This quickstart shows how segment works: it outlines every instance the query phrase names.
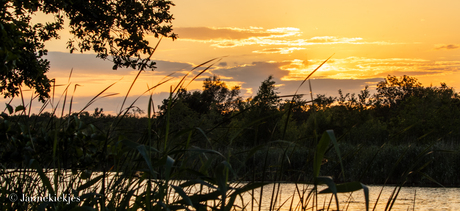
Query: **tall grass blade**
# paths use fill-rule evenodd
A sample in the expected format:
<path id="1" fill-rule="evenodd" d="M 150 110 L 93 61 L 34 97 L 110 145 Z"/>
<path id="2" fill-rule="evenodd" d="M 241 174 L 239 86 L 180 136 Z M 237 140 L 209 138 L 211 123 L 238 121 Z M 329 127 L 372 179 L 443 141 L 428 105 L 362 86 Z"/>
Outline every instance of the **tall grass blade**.
<path id="1" fill-rule="evenodd" d="M 145 145 L 140 145 L 136 147 L 139 153 L 141 154 L 145 161 L 148 167 L 150 174 L 153 175 L 154 173 L 151 161 L 149 155 L 148 157 L 147 151 Z"/>
<path id="2" fill-rule="evenodd" d="M 417 172 L 420 174 L 424 177 L 431 181 L 431 182 L 435 183 L 441 187 L 444 187 L 444 185 L 443 185 L 434 179 L 430 176 L 423 172 Z"/>
<path id="3" fill-rule="evenodd" d="M 73 68 L 71 68 L 71 70 L 69 74 L 68 81 L 69 84 L 70 82 L 70 80 L 73 72 Z"/>
<path id="4" fill-rule="evenodd" d="M 139 70 L 135 78 L 131 84 L 123 100 L 122 104 L 120 108 L 120 113 L 122 112 L 124 104 L 125 104 L 127 97 L 128 97 L 131 90 L 138 78 L 142 71 L 143 70 Z"/>
<path id="5" fill-rule="evenodd" d="M 68 90 L 68 89 L 70 85 L 71 84 L 68 84 L 65 89 L 63 93 L 64 93 L 64 98 L 62 107 L 61 116 L 62 117 L 64 116 L 64 112 L 67 98 Z"/>
<path id="6" fill-rule="evenodd" d="M 25 110 L 25 105 L 26 107 L 23 94 L 21 86 L 19 86 L 20 94 L 22 105 L 24 109 L 22 109 L 24 115 L 26 115 Z"/>
<path id="7" fill-rule="evenodd" d="M 337 210 L 340 210 L 339 205 L 338 197 L 337 195 L 338 191 L 336 185 L 333 180 L 332 177 L 326 176 L 319 176 L 315 178 L 315 185 L 322 184 L 326 184 L 331 193 L 333 193 L 335 197 L 336 202 Z"/>
<path id="8" fill-rule="evenodd" d="M 334 54 L 333 54 L 322 63 L 306 77 L 302 82 L 297 89 L 294 94 L 294 96 L 297 95 L 298 92 L 300 88 L 305 82 L 305 81 L 309 79 L 311 75 L 312 75 L 328 61 Z M 293 97 L 290 103 L 289 104 L 288 112 L 287 117 L 286 119 L 289 120 L 291 114 L 292 106 L 293 102 L 295 98 Z M 286 121 L 285 124 L 282 137 L 284 140 L 286 132 L 288 127 L 289 121 Z M 313 104 L 313 100 L 312 98 L 312 102 Z"/>
<path id="9" fill-rule="evenodd" d="M 315 154 L 313 166 L 313 175 L 315 178 L 319 176 L 323 158 L 324 158 L 324 155 L 331 141 L 330 138 L 329 134 L 326 132 L 324 132 L 318 144 L 317 143 Z"/>
<path id="10" fill-rule="evenodd" d="M 101 175 L 96 177 L 92 179 L 91 179 L 84 184 L 76 188 L 77 193 L 81 193 L 80 192 L 89 188 L 97 183 L 102 179 L 104 175 Z"/>
<path id="11" fill-rule="evenodd" d="M 160 82 L 154 86 L 149 88 L 140 95 L 126 108 L 124 112 L 120 112 L 117 114 L 117 118 L 118 120 L 113 124 L 112 125 L 113 127 L 111 128 L 115 128 L 121 121 L 124 117 L 129 111 L 129 109 L 133 108 L 134 104 L 145 94 L 155 89 L 159 86 L 163 84 L 168 82 L 171 78 L 164 80 L 166 78 L 169 77 L 175 73 L 172 73 L 166 76 L 162 79 L 163 81 Z M 120 117 L 122 118 L 119 118 Z"/>
<path id="12" fill-rule="evenodd" d="M 309 81 L 309 84 L 310 94 L 312 106 L 314 104 L 314 100 L 313 95 L 311 84 L 311 79 L 307 80 Z"/>
<path id="13" fill-rule="evenodd" d="M 363 184 L 359 182 L 349 182 L 347 183 L 338 184 L 335 186 L 337 194 L 338 193 L 342 193 L 353 192 L 358 190 L 363 189 L 364 193 L 365 200 L 366 206 L 366 210 L 369 210 L 369 191 L 368 187 Z M 332 193 L 334 193 L 333 190 L 328 187 L 328 188 L 325 189 L 319 192 L 319 194 Z"/>
<path id="14" fill-rule="evenodd" d="M 214 66 L 214 64 L 222 60 L 222 57 L 220 58 L 216 61 L 211 64 L 204 69 L 191 80 L 189 82 L 186 86 L 187 88 L 189 84 L 190 86 L 190 82 L 191 83 L 197 78 L 213 66 Z"/>
<path id="15" fill-rule="evenodd" d="M 30 162 L 30 166 L 34 168 L 36 168 L 35 169 L 39 175 L 40 179 L 43 184 L 48 190 L 51 195 L 55 195 L 55 193 L 54 189 L 53 189 L 51 184 L 49 178 L 44 174 L 43 169 L 40 165 L 37 160 L 33 159 L 31 159 Z"/>
<path id="16" fill-rule="evenodd" d="M 304 79 L 297 89 L 295 93 L 296 95 L 298 92 L 298 91 L 302 85 L 307 81 L 305 80 L 308 80 L 311 76 L 312 75 L 320 68 L 329 60 L 331 59 L 334 54 L 331 55 L 331 56 L 324 61 L 314 70 Z"/>
<path id="17" fill-rule="evenodd" d="M 150 54 L 147 60 L 150 60 L 151 57 L 154 53 L 158 47 L 160 43 L 162 40 L 163 36 L 160 36 L 160 37 L 157 43 Z"/>
<path id="18" fill-rule="evenodd" d="M 389 202 L 388 202 L 386 207 L 385 210 L 391 210 L 394 205 L 402 187 L 403 186 L 396 186 L 394 190 L 391 197 L 390 196 Z"/>
<path id="19" fill-rule="evenodd" d="M 94 97 L 85 105 L 83 109 L 80 110 L 79 114 L 81 113 L 92 104 L 95 102 L 98 97 L 99 97 L 106 91 L 115 84 L 117 84 L 115 83 L 117 82 L 113 83 L 104 89 L 100 92 Z M 116 94 L 110 94 L 105 96 L 106 97 L 112 96 L 114 95 L 118 95 Z"/>
<path id="20" fill-rule="evenodd" d="M 6 105 L 6 107 L 4 111 L 7 109 L 10 115 L 11 114 L 13 113 L 13 107 L 8 103 L 9 104 L 5 103 Z"/>
<path id="21" fill-rule="evenodd" d="M 73 92 L 71 98 L 69 106 L 69 117 L 72 113 L 71 114 L 72 109 L 73 101 L 75 93 L 76 90 L 78 86 L 80 86 L 79 84 L 75 84 Z"/>
<path id="22" fill-rule="evenodd" d="M 34 97 L 33 93 L 32 91 L 29 103 L 28 117 L 29 116 L 31 115 L 32 104 L 34 99 L 36 99 L 39 95 L 38 94 Z"/>
<path id="23" fill-rule="evenodd" d="M 201 67 L 202 66 L 203 66 L 219 58 L 214 58 L 212 59 L 211 59 L 198 65 L 191 70 L 186 74 L 184 75 L 180 81 L 176 86 L 172 92 L 174 93 L 179 89 L 181 88 L 187 76 L 196 69 Z"/>
<path id="24" fill-rule="evenodd" d="M 171 91 L 172 89 L 172 87 L 170 87 L 170 94 L 168 102 L 166 118 L 166 127 L 165 131 L 164 146 L 164 151 L 166 151 L 167 147 L 169 132 L 170 126 L 170 122 L 172 106 L 172 98 L 173 92 Z"/>
<path id="25" fill-rule="evenodd" d="M 369 209 L 369 200 L 370 202 L 369 197 L 369 188 L 363 184 L 361 184 L 363 189 L 364 194 L 366 203 L 366 211 L 370 210 Z"/>
<path id="26" fill-rule="evenodd" d="M 334 131 L 332 130 L 327 130 L 326 133 L 328 134 L 329 138 L 333 145 L 335 149 L 337 156 L 338 156 L 342 171 L 342 174 L 345 179 L 345 172 L 342 160 L 342 158 L 338 144 L 334 134 Z"/>
<path id="27" fill-rule="evenodd" d="M 184 191 L 180 186 L 171 185 L 171 186 L 175 191 L 177 193 L 181 196 L 183 201 L 188 205 L 193 206 L 193 204 L 189 196 Z"/>
<path id="28" fill-rule="evenodd" d="M 52 101 L 49 99 L 45 101 L 39 110 L 38 115 L 42 114 L 43 112 L 50 103 Z"/>
<path id="29" fill-rule="evenodd" d="M 165 171 L 165 180 L 168 182 L 170 179 L 171 174 L 173 167 L 174 161 L 175 163 L 174 159 L 169 156 L 166 156 Z"/>

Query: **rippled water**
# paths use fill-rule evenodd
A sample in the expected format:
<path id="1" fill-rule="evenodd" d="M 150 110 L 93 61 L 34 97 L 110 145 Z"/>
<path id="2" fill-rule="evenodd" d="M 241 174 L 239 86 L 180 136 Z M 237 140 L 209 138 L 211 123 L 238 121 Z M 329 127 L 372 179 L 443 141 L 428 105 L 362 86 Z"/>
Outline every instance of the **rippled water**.
<path id="1" fill-rule="evenodd" d="M 403 187 L 400 191 L 398 196 L 391 210 L 460 210 L 460 188 L 441 188 L 419 187 Z M 305 190 L 304 198 L 307 198 L 307 194 L 312 187 L 304 185 L 298 185 L 299 192 L 294 184 L 288 183 L 281 184 L 278 199 L 272 209 L 277 210 L 302 210 L 302 206 L 300 201 L 300 197 Z M 369 190 L 370 210 L 384 210 L 395 187 L 384 187 L 382 191 L 382 186 L 368 186 Z M 340 210 L 365 210 L 365 201 L 363 191 L 361 190 L 353 193 L 340 194 L 338 195 Z M 308 202 L 304 200 L 304 207 L 311 208 L 317 206 L 318 210 L 322 209 L 327 210 L 328 206 L 330 210 L 336 210 L 335 198 L 331 198 L 331 194 L 318 194 L 317 203 L 314 203 L 312 197 Z M 255 211 L 259 209 L 258 203 L 261 189 L 257 189 L 254 193 L 255 202 L 251 203 L 252 196 L 248 192 L 242 200 L 238 201 L 242 210 L 251 210 L 252 203 Z M 261 206 L 261 210 L 269 210 L 272 196 L 273 185 L 268 185 L 264 187 Z M 327 187 L 320 187 L 319 190 L 326 188 Z M 382 192 L 379 199 L 378 199 L 380 192 Z"/>

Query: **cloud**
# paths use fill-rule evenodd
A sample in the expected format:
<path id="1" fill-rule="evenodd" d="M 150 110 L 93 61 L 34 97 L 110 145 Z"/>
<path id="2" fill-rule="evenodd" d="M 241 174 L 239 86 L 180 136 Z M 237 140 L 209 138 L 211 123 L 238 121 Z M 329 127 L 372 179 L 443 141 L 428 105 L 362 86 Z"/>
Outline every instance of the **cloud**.
<path id="1" fill-rule="evenodd" d="M 50 69 L 54 72 L 58 71 L 68 76 L 71 70 L 73 69 L 74 73 L 95 73 L 117 75 L 123 75 L 128 74 L 130 70 L 126 69 L 112 70 L 113 63 L 110 61 L 97 58 L 95 54 L 86 54 L 74 53 L 74 54 L 59 52 L 49 52 L 45 58 L 50 61 Z"/>
<path id="2" fill-rule="evenodd" d="M 257 53 L 270 54 L 274 53 L 283 54 L 287 54 L 291 53 L 296 50 L 302 50 L 306 48 L 292 47 L 287 47 L 285 48 L 266 48 L 261 50 L 257 50 L 253 51 L 253 53 Z"/>
<path id="3" fill-rule="evenodd" d="M 460 61 L 434 61 L 412 58 L 397 58 L 379 59 L 359 57 L 347 57 L 349 58 L 338 59 L 334 59 L 333 62 L 328 62 L 325 64 L 312 75 L 313 78 L 348 79 L 362 79 L 386 77 L 388 74 L 393 75 L 408 75 L 412 76 L 435 75 L 450 73 L 460 71 Z M 302 80 L 306 77 L 325 60 L 308 60 L 308 62 L 301 60 L 293 60 L 279 68 L 290 71 L 288 75 L 282 78 L 284 81 L 298 80 Z"/>
<path id="4" fill-rule="evenodd" d="M 396 58 L 380 59 L 361 57 L 350 57 L 335 59 L 328 62 L 311 77 L 311 82 L 314 94 L 324 94 L 336 96 L 339 88 L 345 93 L 357 93 L 367 85 L 374 85 L 380 81 L 388 75 L 407 75 L 414 76 L 439 75 L 451 72 L 460 72 L 460 61 L 435 61 L 413 58 Z M 50 52 L 50 58 L 53 71 L 61 72 L 63 80 L 67 81 L 69 69 L 74 66 L 75 71 L 71 81 L 79 84 L 74 101 L 74 109 L 80 108 L 99 92 L 112 83 L 117 82 L 109 91 L 113 93 L 120 93 L 119 95 L 98 100 L 93 107 L 89 108 L 91 112 L 96 107 L 103 107 L 105 111 L 110 112 L 117 111 L 126 92 L 137 72 L 124 70 L 118 71 L 112 71 L 110 65 L 92 55 L 80 54 L 71 55 L 64 53 Z M 205 78 L 213 74 L 217 75 L 230 86 L 241 85 L 241 95 L 245 98 L 256 95 L 260 84 L 272 74 L 280 95 L 286 95 L 293 94 L 305 78 L 320 64 L 325 60 L 316 59 L 308 60 L 293 59 L 295 60 L 260 62 L 256 62 L 235 66 L 228 65 L 226 61 L 221 61 L 211 70 L 207 72 L 188 88 L 187 90 L 200 89 Z M 130 95 L 134 97 L 146 90 L 148 84 L 157 83 L 166 75 L 176 71 L 181 73 L 176 75 L 171 84 L 177 84 L 183 72 L 191 70 L 196 65 L 183 62 L 157 61 L 158 70 L 142 73 Z M 166 97 L 170 84 L 163 84 L 154 95 L 156 106 Z M 299 94 L 305 94 L 304 99 L 309 99 L 309 86 L 305 84 L 299 89 Z M 143 96 L 138 106 L 145 110 L 146 101 Z M 83 83 L 76 81 L 81 74 L 89 79 Z M 189 76 L 188 80 L 194 76 L 199 70 Z M 270 51 L 280 50 L 276 48 Z"/>
<path id="5" fill-rule="evenodd" d="M 245 39 L 239 40 L 233 39 L 211 40 L 200 41 L 198 42 L 210 43 L 212 46 L 220 48 L 238 47 L 251 45 L 268 46 L 274 45 L 281 46 L 297 46 L 297 47 L 314 45 L 337 44 L 389 44 L 382 42 L 357 42 L 363 39 L 361 38 L 357 38 L 335 37 L 315 37 L 308 39 L 289 39 L 287 38 L 281 39 L 275 36 L 270 36 L 266 37 L 252 37 Z M 189 40 L 192 41 L 197 41 L 195 40 Z"/>
<path id="6" fill-rule="evenodd" d="M 289 71 L 283 70 L 279 68 L 284 62 L 279 63 L 277 62 L 252 62 L 254 63 L 242 65 L 235 67 L 219 69 L 213 71 L 214 74 L 221 76 L 225 76 L 232 79 L 229 80 L 244 82 L 242 83 L 247 84 L 251 84 L 251 86 L 255 84 L 259 85 L 263 80 L 267 79 L 270 74 L 276 78 L 281 78 L 289 74 Z"/>
<path id="7" fill-rule="evenodd" d="M 112 70 L 113 63 L 110 61 L 97 58 L 95 54 L 74 54 L 59 52 L 49 52 L 45 58 L 50 61 L 50 72 L 57 76 L 68 76 L 72 68 L 74 73 L 83 74 L 87 74 L 112 75 L 116 75 L 121 76 L 129 74 L 136 74 L 138 70 L 134 69 L 120 68 L 117 70 Z M 161 60 L 157 60 L 153 59 L 156 63 L 156 68 L 153 72 L 160 73 L 170 73 L 178 71 L 182 71 L 191 70 L 194 66 L 193 64 L 184 62 L 177 62 Z M 150 72 L 147 69 L 146 72 Z"/>
<path id="8" fill-rule="evenodd" d="M 135 79 L 139 71 L 131 69 L 121 69 L 114 71 L 111 67 L 111 62 L 99 59 L 93 54 L 73 54 L 57 52 L 50 52 L 47 57 L 50 62 L 51 66 L 50 70 L 47 74 L 48 78 L 55 79 L 57 85 L 63 89 L 71 82 L 70 88 L 73 92 L 75 84 L 79 85 L 76 89 L 75 95 L 82 96 L 94 96 L 99 92 L 103 90 L 112 84 L 114 84 L 108 91 L 112 93 L 116 93 L 125 94 Z M 170 86 L 174 86 L 178 84 L 180 79 L 187 73 L 191 71 L 196 65 L 191 63 L 160 60 L 156 60 L 156 69 L 153 71 L 143 71 L 136 80 L 130 94 L 141 94 L 149 88 L 161 84 L 155 91 L 168 91 Z M 194 70 L 186 79 L 186 84 L 190 80 L 200 71 L 206 67 L 202 67 Z M 189 89 L 195 89 L 201 87 L 196 85 L 200 82 L 190 84 Z M 205 73 L 202 77 L 197 79 L 198 82 L 212 73 Z M 217 65 L 207 70 L 210 71 L 219 67 Z M 69 74 L 73 68 L 72 75 L 69 80 Z M 62 93 L 57 87 L 56 93 Z M 169 80 L 166 84 L 162 84 L 165 80 Z"/>
<path id="9" fill-rule="evenodd" d="M 246 97 L 257 94 L 258 86 L 271 75 L 272 75 L 277 83 L 281 83 L 281 78 L 288 75 L 289 71 L 284 70 L 280 69 L 280 65 L 285 63 L 271 62 L 254 62 L 250 64 L 241 65 L 234 67 L 224 68 L 213 70 L 212 73 L 218 75 L 221 79 L 227 83 L 232 82 L 236 83 L 241 86 L 241 90 L 242 94 Z"/>
<path id="10" fill-rule="evenodd" d="M 326 94 L 335 95 L 340 88 L 345 92 L 356 93 L 368 84 L 376 84 L 388 75 L 433 76 L 439 76 L 456 72 L 460 73 L 460 61 L 436 61 L 414 58 L 393 58 L 381 59 L 362 57 L 349 57 L 345 58 L 335 58 L 329 61 L 312 76 L 312 85 L 314 94 Z M 202 80 L 213 74 L 217 75 L 230 86 L 240 85 L 244 97 L 254 96 L 257 92 L 260 85 L 269 75 L 273 76 L 281 95 L 293 94 L 303 80 L 319 65 L 325 60 L 318 59 L 304 60 L 295 59 L 291 60 L 263 62 L 259 61 L 233 66 L 224 60 L 220 61 L 189 86 L 189 90 L 202 88 Z M 135 70 L 123 69 L 115 71 L 111 69 L 111 62 L 95 58 L 95 54 L 73 54 L 54 52 L 50 52 L 47 58 L 51 61 L 51 68 L 50 73 L 59 76 L 60 82 L 66 83 L 71 68 L 75 68 L 71 80 L 72 84 L 80 84 L 76 93 L 76 97 L 86 97 L 85 100 L 75 100 L 75 106 L 86 101 L 112 83 L 117 82 L 109 91 L 113 93 L 121 93 L 116 98 L 124 95 L 131 84 L 137 72 Z M 171 81 L 157 89 L 156 92 L 166 92 L 170 86 L 177 84 L 183 73 L 192 70 L 196 65 L 192 63 L 158 60 L 156 71 L 145 71 L 139 78 L 130 95 L 134 96 L 146 90 L 148 86 L 158 83 L 167 75 L 174 72 L 178 72 Z M 301 50 L 298 46 L 287 47 L 279 46 L 273 46 L 262 49 L 258 53 L 282 52 L 292 50 Z M 315 38 L 316 42 L 340 42 L 339 38 Z M 103 103 L 102 107 L 116 106 L 115 100 L 111 97 L 107 104 Z M 303 94 L 309 94 L 308 86 L 304 85 L 298 93 Z M 196 70 L 186 79 L 188 81 L 201 70 Z"/>
<path id="11" fill-rule="evenodd" d="M 310 77 L 314 95 L 319 94 L 324 94 L 337 97 L 339 88 L 345 93 L 358 93 L 366 86 L 371 86 L 371 92 L 375 91 L 375 85 L 389 75 L 394 75 L 398 76 L 407 75 L 417 77 L 448 74 L 452 72 L 460 72 L 460 61 L 450 61 L 440 62 L 414 58 L 397 58 L 379 59 L 359 57 L 348 57 L 350 58 L 335 59 L 328 62 Z M 226 77 L 225 81 L 239 81 L 241 85 L 242 94 L 247 97 L 256 95 L 261 82 L 266 79 L 271 74 L 274 78 L 280 95 L 287 95 L 295 93 L 301 83 L 323 60 L 296 60 L 277 62 L 254 62 L 250 64 L 231 68 L 214 70 L 217 75 Z M 304 94 L 304 99 L 310 99 L 309 86 L 305 84 L 299 90 L 298 94 Z"/>
<path id="12" fill-rule="evenodd" d="M 360 37 L 317 36 L 306 38 L 302 37 L 302 31 L 297 28 L 289 27 L 266 29 L 259 27 L 242 28 L 228 27 L 222 27 L 218 28 L 214 27 L 179 27 L 176 31 L 179 35 L 182 41 L 196 42 L 208 44 L 213 47 L 220 48 L 232 48 L 246 46 L 278 46 L 253 51 L 253 53 L 270 53 L 287 54 L 295 50 L 305 49 L 301 47 L 316 45 L 350 44 L 362 45 L 387 45 L 402 44 L 400 43 L 393 43 L 382 41 L 364 41 L 364 39 Z"/>
<path id="13" fill-rule="evenodd" d="M 285 80 L 286 77 L 289 77 L 291 73 L 294 69 L 286 69 L 286 66 L 291 65 L 292 68 L 300 66 L 308 66 L 311 61 L 315 64 L 316 61 L 292 60 L 294 61 L 272 62 L 254 62 L 249 64 L 231 68 L 214 70 L 213 73 L 223 78 L 225 82 L 236 81 L 240 82 L 242 94 L 245 98 L 256 95 L 259 87 L 263 81 L 267 79 L 269 75 L 272 75 L 276 84 L 280 95 L 287 95 L 294 94 L 298 87 L 299 87 L 305 76 L 302 78 L 298 77 L 293 80 Z M 312 82 L 313 94 L 326 94 L 336 96 L 338 89 L 342 89 L 344 93 L 357 93 L 367 85 L 370 84 L 376 84 L 383 79 L 386 75 L 373 78 L 353 79 L 351 78 L 347 79 L 321 78 L 316 77 Z M 304 84 L 300 89 L 298 93 L 303 94 L 305 99 L 309 99 L 309 90 L 308 85 Z"/>
<path id="14" fill-rule="evenodd" d="M 244 28 L 228 27 L 178 27 L 174 29 L 174 32 L 178 34 L 180 39 L 191 40 L 221 40 L 232 39 L 238 40 L 247 39 L 253 37 L 267 37 L 265 36 L 274 37 L 283 37 L 296 35 L 300 33 L 298 28 L 277 28 L 264 30 L 263 28 L 257 27 Z"/>
<path id="15" fill-rule="evenodd" d="M 306 40 L 306 42 L 315 43 L 330 43 L 334 44 L 341 43 L 350 43 L 362 40 L 364 38 L 358 38 L 360 37 L 354 38 L 341 38 L 333 36 L 321 36 L 319 37 L 313 37 L 311 38 Z"/>
<path id="16" fill-rule="evenodd" d="M 454 44 L 450 44 L 446 45 L 439 45 L 434 49 L 439 50 L 452 50 L 460 48 L 460 45 Z"/>
<path id="17" fill-rule="evenodd" d="M 316 78 L 345 79 L 363 79 L 381 77 L 387 76 L 388 74 L 397 75 L 405 74 L 414 76 L 429 75 L 437 75 L 460 71 L 460 61 L 435 61 L 413 58 L 394 58 L 380 59 L 361 57 L 347 57 L 349 58 L 333 59 L 328 62 L 315 73 L 312 77 Z M 217 64 L 208 70 L 199 80 L 210 75 L 215 74 L 221 75 L 233 81 L 237 81 L 246 84 L 258 85 L 270 75 L 273 75 L 281 81 L 293 81 L 302 80 L 307 76 L 320 64 L 325 60 L 307 60 L 293 59 L 295 60 L 266 62 L 255 62 L 248 64 L 236 66 L 230 66 L 224 61 Z M 66 81 L 73 67 L 73 73 L 72 77 L 77 83 L 86 82 L 105 84 L 109 84 L 107 81 L 115 82 L 123 77 L 128 76 L 132 77 L 137 74 L 137 70 L 127 69 L 112 70 L 110 61 L 106 61 L 96 58 L 94 54 L 74 54 L 55 52 L 50 52 L 47 57 L 50 61 L 51 67 L 49 74 L 50 78 L 59 77 L 61 82 Z M 148 77 L 152 76 L 163 77 L 166 75 L 177 72 L 173 77 L 181 77 L 184 73 L 193 69 L 196 65 L 190 63 L 158 60 L 155 71 L 146 71 L 143 76 Z M 285 48 L 269 48 L 253 51 L 257 53 L 288 53 L 295 50 L 300 50 L 303 48 L 295 47 L 287 47 Z M 81 81 L 76 81 L 75 77 L 80 77 Z"/>
<path id="18" fill-rule="evenodd" d="M 259 36 L 265 36 L 269 34 L 268 32 L 257 30 L 248 29 L 230 28 L 221 28 L 199 27 L 178 27 L 174 29 L 174 32 L 178 34 L 180 39 L 206 40 L 219 39 L 246 39 L 250 37 Z"/>

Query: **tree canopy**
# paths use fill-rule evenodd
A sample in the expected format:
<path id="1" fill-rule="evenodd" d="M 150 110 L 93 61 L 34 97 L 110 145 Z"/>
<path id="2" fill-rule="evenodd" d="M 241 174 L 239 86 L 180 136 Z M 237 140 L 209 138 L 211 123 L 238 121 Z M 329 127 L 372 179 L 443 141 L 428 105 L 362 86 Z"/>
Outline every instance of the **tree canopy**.
<path id="1" fill-rule="evenodd" d="M 49 69 L 49 61 L 43 58 L 47 53 L 44 42 L 59 38 L 59 30 L 64 28 L 64 17 L 68 19 L 68 25 L 73 38 L 68 41 L 67 47 L 71 53 L 75 51 L 83 52 L 92 51 L 97 54 L 97 58 L 112 59 L 114 64 L 113 69 L 124 67 L 141 69 L 154 68 L 155 63 L 149 60 L 155 49 L 146 39 L 146 34 L 152 34 L 157 38 L 161 36 L 175 39 L 176 35 L 172 31 L 171 21 L 173 17 L 169 10 L 174 5 L 171 1 L 163 0 L 101 0 L 97 1 L 81 0 L 34 0 L 30 1 L 10 0 L 0 0 L 0 57 L 3 61 L 0 70 L 0 92 L 6 97 L 13 97 L 18 95 L 22 84 L 34 89 L 42 102 L 49 96 L 50 86 L 50 81 L 45 74 Z M 38 13 L 42 13 L 54 16 L 54 22 L 38 23 L 31 18 Z"/>

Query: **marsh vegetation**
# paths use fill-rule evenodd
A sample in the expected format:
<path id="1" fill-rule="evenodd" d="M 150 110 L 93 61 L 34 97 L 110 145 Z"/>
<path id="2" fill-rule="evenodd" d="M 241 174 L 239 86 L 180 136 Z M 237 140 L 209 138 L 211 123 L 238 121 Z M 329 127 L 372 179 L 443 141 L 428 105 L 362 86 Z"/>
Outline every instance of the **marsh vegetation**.
<path id="1" fill-rule="evenodd" d="M 403 186 L 421 185 L 456 186 L 460 184 L 456 165 L 460 160 L 458 140 L 460 120 L 460 96 L 444 83 L 437 87 L 424 87 L 414 78 L 389 76 L 382 82 L 377 84 L 377 92 L 371 95 L 367 87 L 356 95 L 339 92 L 338 98 L 323 95 L 301 96 L 297 92 L 281 97 L 271 76 L 262 82 L 256 95 L 248 99 L 241 98 L 238 87 L 228 87 L 217 75 L 205 79 L 201 91 L 186 90 L 189 84 L 202 76 L 219 58 L 212 59 L 197 66 L 188 73 L 171 89 L 169 97 L 159 105 L 155 105 L 151 94 L 147 105 L 139 105 L 127 100 L 133 85 L 128 89 L 118 112 L 114 115 L 106 115 L 101 107 L 90 113 L 86 110 L 99 99 L 112 96 L 106 93 L 114 84 L 102 90 L 79 111 L 73 107 L 76 84 L 67 84 L 59 100 L 49 94 L 57 85 L 45 75 L 51 66 L 44 56 L 48 54 L 44 43 L 58 38 L 66 20 L 72 36 L 66 44 L 70 52 L 94 52 L 98 58 L 113 61 L 113 68 L 133 68 L 139 71 L 134 84 L 142 71 L 155 68 L 155 62 L 150 60 L 162 38 L 177 39 L 172 30 L 170 8 L 175 5 L 167 0 L 146 1 L 105 0 L 101 1 L 3 1 L 0 10 L 0 55 L 3 60 L 0 70 L 0 91 L 5 97 L 20 98 L 21 104 L 16 107 L 7 102 L 0 118 L 0 158 L 1 210 L 280 210 L 341 210 L 352 202 L 351 198 L 339 200 L 340 194 L 360 191 L 365 209 L 392 209 L 399 198 Z M 370 200 L 369 188 L 365 184 L 394 185 L 390 195 Z M 295 186 L 287 199 L 283 198 L 283 184 L 286 180 Z M 38 13 L 54 17 L 52 22 L 37 21 L 32 19 Z M 37 99 L 43 104 L 38 113 L 31 113 L 32 103 Z M 71 196 L 77 199 L 67 203 L 55 202 L 58 196 Z M 166 79 L 151 86 L 143 93 L 147 95 L 170 79 Z M 34 94 L 30 100 L 23 96 L 23 87 L 30 87 Z M 330 59 L 327 59 L 298 85 L 303 86 L 314 72 Z M 160 39 L 152 46 L 147 39 L 147 34 Z M 382 207 L 376 207 L 379 201 L 384 202 Z"/>
<path id="2" fill-rule="evenodd" d="M 1 151 L 2 209 L 56 209 L 164 210 L 188 209 L 195 210 L 261 210 L 262 204 L 268 201 L 270 210 L 277 210 L 281 205 L 295 210 L 314 209 L 338 209 L 340 204 L 336 194 L 363 190 L 366 209 L 370 209 L 367 184 L 396 185 L 392 194 L 384 199 L 387 210 L 392 208 L 403 186 L 421 185 L 454 186 L 459 184 L 459 170 L 454 164 L 460 160 L 459 147 L 456 140 L 460 118 L 460 97 L 444 83 L 439 87 L 423 87 L 415 78 L 390 76 L 377 85 L 377 93 L 371 96 L 367 88 L 357 95 L 340 93 L 338 98 L 319 95 L 308 101 L 300 95 L 280 96 L 271 77 L 261 83 L 257 95 L 248 99 L 241 99 L 238 87 L 229 88 L 216 76 L 205 79 L 202 91 L 187 91 L 187 85 L 209 68 L 204 69 L 187 82 L 188 73 L 171 91 L 170 95 L 156 109 L 151 97 L 145 111 L 138 108 L 134 102 L 126 102 L 129 90 L 118 115 L 105 115 L 101 108 L 92 113 L 72 110 L 73 96 L 67 96 L 68 90 L 64 90 L 62 102 L 52 104 L 50 99 L 42 107 L 51 106 L 53 111 L 31 114 L 27 104 L 15 107 L 7 104 L 0 120 L 2 147 Z M 5 198 L 12 193 L 29 195 L 70 194 L 80 197 L 79 203 L 13 203 Z M 294 182 L 297 188 L 291 200 L 280 201 L 281 183 L 285 181 Z M 332 194 L 327 203 L 318 205 L 317 194 Z M 252 197 L 241 204 L 235 203 L 245 193 Z M 88 107 L 107 90 L 110 86 L 90 100 Z M 300 198 L 295 207 L 290 203 L 295 197 Z M 269 186 L 270 197 L 264 194 Z"/>

